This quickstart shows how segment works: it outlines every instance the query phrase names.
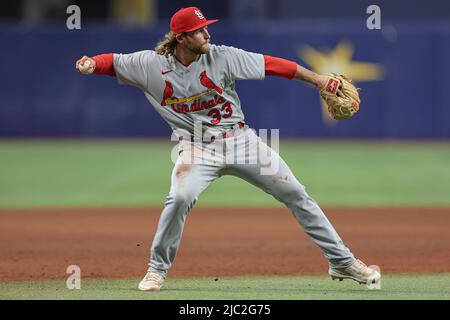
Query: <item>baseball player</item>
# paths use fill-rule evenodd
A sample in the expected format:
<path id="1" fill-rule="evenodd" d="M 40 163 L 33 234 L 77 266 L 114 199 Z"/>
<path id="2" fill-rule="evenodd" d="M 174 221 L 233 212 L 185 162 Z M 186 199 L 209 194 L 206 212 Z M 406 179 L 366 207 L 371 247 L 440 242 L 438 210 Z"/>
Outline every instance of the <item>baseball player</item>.
<path id="1" fill-rule="evenodd" d="M 304 230 L 323 252 L 329 263 L 329 273 L 333 279 L 352 279 L 360 283 L 377 283 L 380 279 L 380 273 L 357 259 L 345 245 L 314 199 L 310 197 L 284 161 L 247 126 L 235 87 L 236 80 L 262 80 L 268 75 L 277 76 L 304 81 L 320 90 L 330 84 L 330 78 L 313 72 L 291 61 L 266 55 L 244 51 L 233 47 L 212 45 L 207 26 L 219 20 L 207 20 L 201 10 L 194 6 L 178 10 L 171 18 L 170 31 L 154 50 L 148 50 L 127 54 L 103 54 L 92 57 L 84 56 L 75 63 L 79 73 L 109 75 L 117 77 L 119 83 L 135 86 L 143 91 L 148 101 L 171 127 L 179 141 L 178 146 L 179 155 L 172 172 L 170 192 L 165 203 L 152 244 L 147 273 L 137 287 L 144 291 L 159 291 L 175 258 L 180 242 L 187 214 L 194 205 L 200 194 L 211 182 L 224 175 L 232 175 L 242 178 L 265 191 L 287 206 Z M 266 163 L 274 163 L 271 172 L 264 172 Z M 229 161 L 229 154 L 233 155 L 233 161 Z M 344 94 L 337 89 L 337 95 Z"/>

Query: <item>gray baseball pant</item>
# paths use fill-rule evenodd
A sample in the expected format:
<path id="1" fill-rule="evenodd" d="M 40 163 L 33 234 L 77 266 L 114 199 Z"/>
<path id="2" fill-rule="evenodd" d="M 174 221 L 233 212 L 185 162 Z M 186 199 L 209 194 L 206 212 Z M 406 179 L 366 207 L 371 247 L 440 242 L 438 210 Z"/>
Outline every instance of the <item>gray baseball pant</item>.
<path id="1" fill-rule="evenodd" d="M 353 255 L 343 242 L 314 199 L 310 197 L 279 154 L 262 141 L 250 128 L 237 130 L 234 137 L 216 141 L 207 146 L 188 142 L 180 143 L 180 155 L 174 166 L 171 178 L 171 188 L 161 215 L 151 249 L 148 271 L 157 272 L 165 277 L 175 258 L 180 242 L 187 215 L 196 202 L 201 192 L 206 189 L 208 185 L 221 176 L 226 175 L 231 175 L 239 177 L 260 188 L 287 206 L 304 230 L 323 252 L 329 263 L 330 267 L 346 267 L 352 264 L 355 259 Z"/>

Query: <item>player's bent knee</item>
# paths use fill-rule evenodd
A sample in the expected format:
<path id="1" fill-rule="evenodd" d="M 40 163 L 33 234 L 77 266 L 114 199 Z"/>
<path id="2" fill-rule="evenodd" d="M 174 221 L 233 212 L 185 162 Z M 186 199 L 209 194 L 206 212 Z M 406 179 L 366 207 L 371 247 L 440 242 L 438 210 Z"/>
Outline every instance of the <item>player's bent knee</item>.
<path id="1" fill-rule="evenodd" d="M 173 197 L 173 204 L 178 207 L 191 207 L 196 202 L 196 198 L 192 193 L 188 192 L 177 192 Z"/>

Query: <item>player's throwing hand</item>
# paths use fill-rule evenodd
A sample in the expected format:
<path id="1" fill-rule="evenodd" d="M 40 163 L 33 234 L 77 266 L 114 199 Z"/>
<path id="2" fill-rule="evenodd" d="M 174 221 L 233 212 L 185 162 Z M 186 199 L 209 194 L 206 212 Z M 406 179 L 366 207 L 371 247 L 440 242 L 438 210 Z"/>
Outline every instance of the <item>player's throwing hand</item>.
<path id="1" fill-rule="evenodd" d="M 96 67 L 96 63 L 93 59 L 86 56 L 84 56 L 76 62 L 76 68 L 80 73 L 85 74 L 92 74 L 94 71 Z"/>

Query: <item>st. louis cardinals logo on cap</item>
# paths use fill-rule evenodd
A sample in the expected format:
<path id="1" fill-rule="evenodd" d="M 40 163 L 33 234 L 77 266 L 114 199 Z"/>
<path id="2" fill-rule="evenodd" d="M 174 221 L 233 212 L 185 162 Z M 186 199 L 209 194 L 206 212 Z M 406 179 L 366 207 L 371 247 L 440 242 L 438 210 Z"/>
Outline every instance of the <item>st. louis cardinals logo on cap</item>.
<path id="1" fill-rule="evenodd" d="M 194 10 L 194 12 L 197 16 L 199 19 L 203 20 L 204 18 L 203 13 L 202 15 L 201 11 L 197 10 Z"/>
<path id="2" fill-rule="evenodd" d="M 176 34 L 180 34 L 186 32 L 190 32 L 204 27 L 210 24 L 217 22 L 219 20 L 207 20 L 206 18 L 200 9 L 196 7 L 189 7 L 181 9 L 174 14 L 171 19 L 170 26 L 171 31 Z"/>

